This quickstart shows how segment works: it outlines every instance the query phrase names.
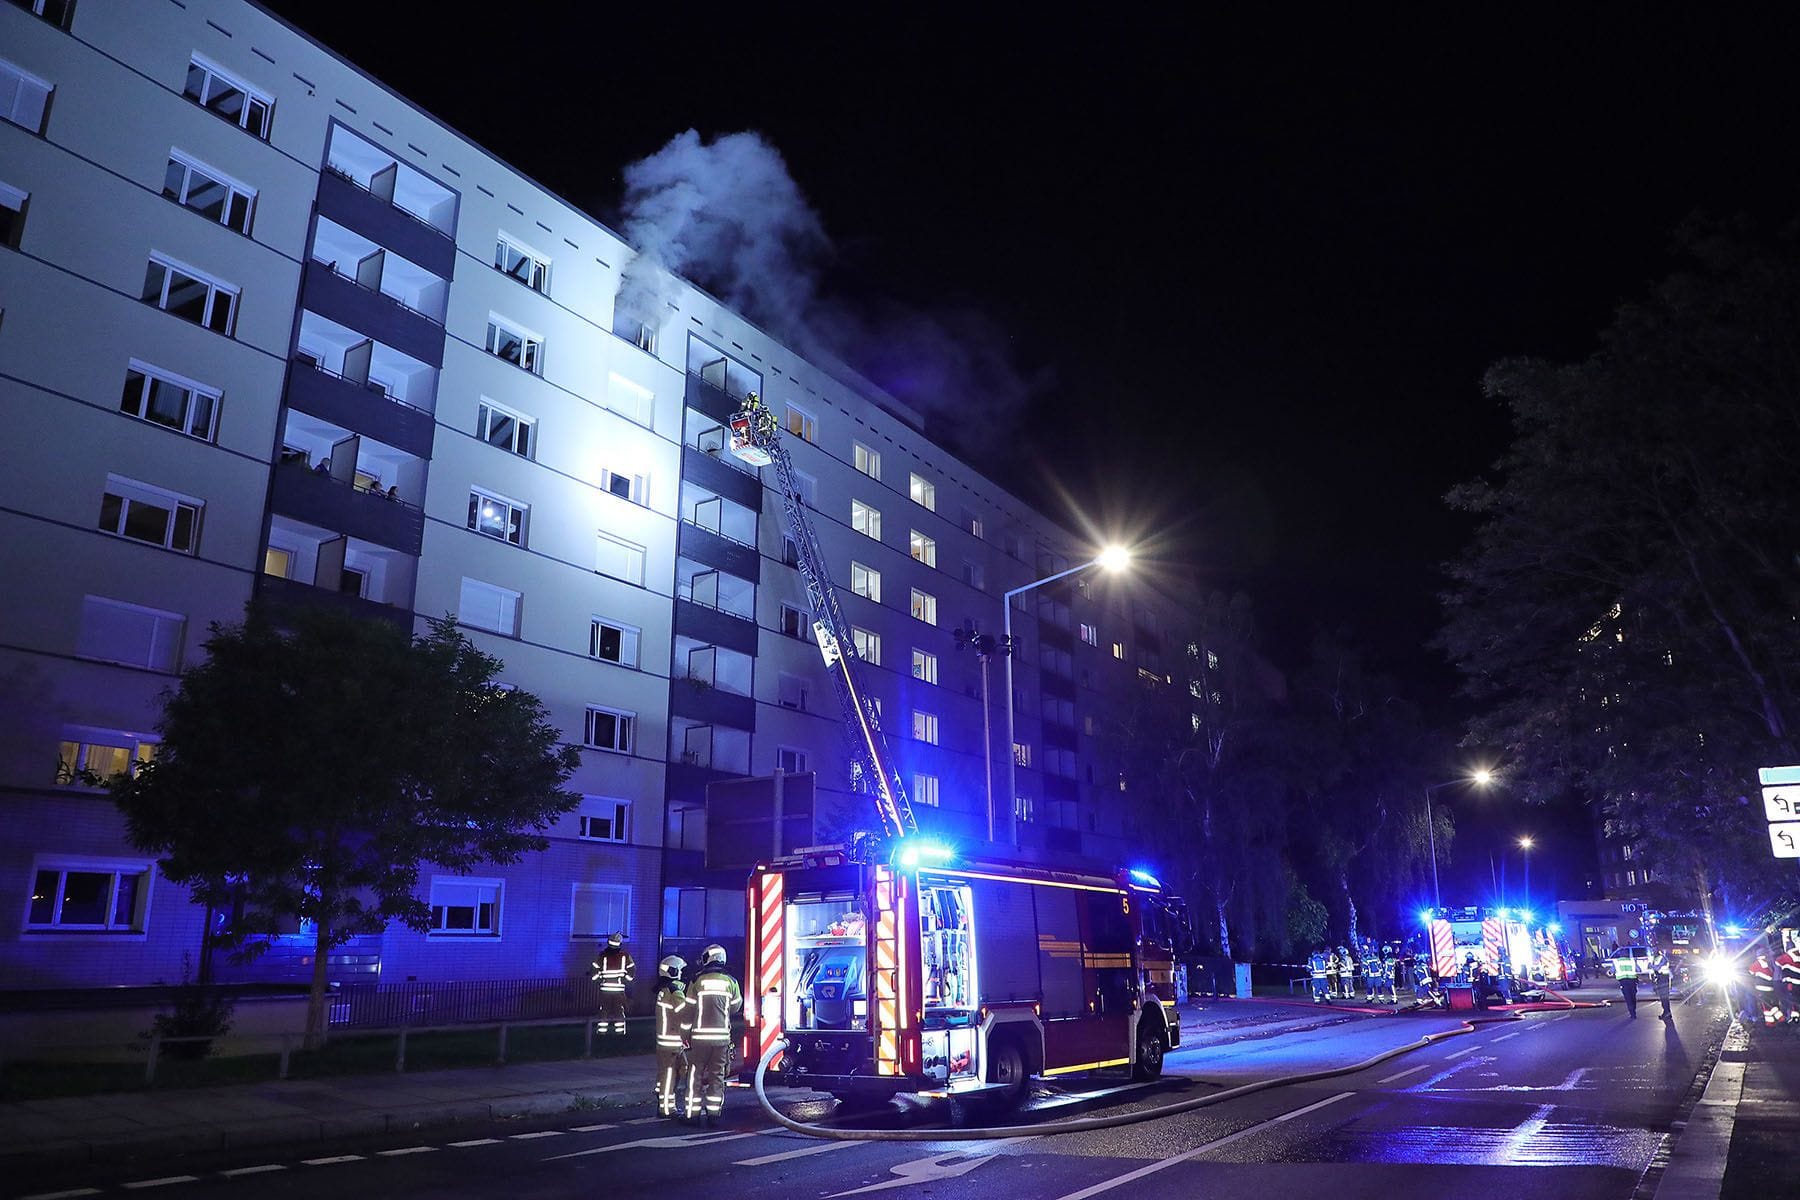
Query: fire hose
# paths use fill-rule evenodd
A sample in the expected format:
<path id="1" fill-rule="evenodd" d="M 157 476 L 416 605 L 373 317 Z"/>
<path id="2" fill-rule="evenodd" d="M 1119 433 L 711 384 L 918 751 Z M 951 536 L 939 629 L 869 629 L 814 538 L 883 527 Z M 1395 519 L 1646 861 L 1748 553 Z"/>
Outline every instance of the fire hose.
<path id="1" fill-rule="evenodd" d="M 786 1039 L 778 1039 L 760 1059 L 752 1082 L 759 1102 L 772 1119 L 789 1130 L 811 1137 L 841 1141 L 978 1141 L 1103 1130 L 1188 1112 L 1267 1090 L 1361 1072 L 1406 1053 L 1426 1048 L 1441 1040 L 1475 1032 L 1476 1024 L 1466 1021 L 1458 1028 L 1427 1035 L 1354 1064 L 1272 1078 L 1161 1106 L 1103 1117 L 1079 1118 L 1031 1125 L 965 1129 L 855 1130 L 797 1122 L 778 1110 L 766 1095 L 765 1078 L 772 1060 L 787 1048 Z"/>

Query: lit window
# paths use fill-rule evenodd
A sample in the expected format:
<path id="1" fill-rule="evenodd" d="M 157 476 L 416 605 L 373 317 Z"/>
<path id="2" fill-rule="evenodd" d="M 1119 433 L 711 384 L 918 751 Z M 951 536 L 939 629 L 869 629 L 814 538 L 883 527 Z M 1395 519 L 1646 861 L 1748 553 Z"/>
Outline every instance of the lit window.
<path id="1" fill-rule="evenodd" d="M 602 400 L 606 408 L 640 425 L 648 427 L 653 423 L 655 395 L 652 391 L 613 372 L 609 375 L 608 386 Z"/>
<path id="2" fill-rule="evenodd" d="M 851 565 L 851 586 L 854 594 L 879 603 L 881 599 L 881 577 L 879 571 L 853 561 Z"/>
<path id="3" fill-rule="evenodd" d="M 1116 659 L 1123 660 L 1126 656 L 1126 649 L 1124 643 L 1120 641 L 1115 641 L 1111 643 L 1111 650 L 1112 656 Z"/>
<path id="4" fill-rule="evenodd" d="M 162 195 L 240 233 L 249 235 L 256 190 L 231 179 L 223 173 L 177 152 L 172 152 L 166 167 Z"/>
<path id="5" fill-rule="evenodd" d="M 490 317 L 487 328 L 486 352 L 535 374 L 542 374 L 543 339 L 514 326 L 496 317 Z"/>
<path id="6" fill-rule="evenodd" d="M 528 417 L 484 398 L 478 407 L 477 436 L 487 443 L 522 457 L 531 458 L 535 444 L 535 423 Z"/>
<path id="7" fill-rule="evenodd" d="M 916 588 L 911 590 L 910 609 L 912 617 L 931 625 L 937 625 L 937 599 L 933 596 Z"/>
<path id="8" fill-rule="evenodd" d="M 804 750 L 788 747 L 778 747 L 776 754 L 776 767 L 789 775 L 803 773 L 808 770 L 808 755 Z"/>
<path id="9" fill-rule="evenodd" d="M 936 568 L 937 562 L 937 542 L 915 530 L 910 532 L 909 543 L 911 556 L 925 565 Z"/>
<path id="10" fill-rule="evenodd" d="M 629 825 L 630 803 L 626 800 L 603 796 L 583 795 L 578 814 L 578 831 L 581 838 L 588 840 L 624 843 L 629 840 Z"/>
<path id="11" fill-rule="evenodd" d="M 935 510 L 935 484 L 916 473 L 911 473 L 910 478 L 910 496 L 913 501 L 930 510 Z"/>
<path id="12" fill-rule="evenodd" d="M 789 434 L 799 437 L 808 442 L 816 442 L 816 419 L 804 409 L 790 402 L 786 407 L 785 428 Z"/>
<path id="13" fill-rule="evenodd" d="M 965 508 L 961 510 L 960 526 L 977 539 L 981 539 L 983 535 L 983 524 L 981 518 L 970 509 Z"/>
<path id="14" fill-rule="evenodd" d="M 195 553 L 202 506 L 199 501 L 179 496 L 140 482 L 109 475 L 96 527 L 104 532 L 188 554 Z"/>
<path id="15" fill-rule="evenodd" d="M 273 102 L 266 94 L 262 94 L 196 55 L 191 61 L 183 94 L 208 110 L 246 130 L 262 140 L 268 140 Z"/>
<path id="16" fill-rule="evenodd" d="M 807 711 L 809 690 L 806 680 L 799 676 L 787 673 L 780 673 L 778 681 L 778 702 L 782 707 L 798 711 Z"/>
<path id="17" fill-rule="evenodd" d="M 589 653 L 591 657 L 625 666 L 636 667 L 639 661 L 640 631 L 635 627 L 596 618 L 591 622 Z"/>
<path id="18" fill-rule="evenodd" d="M 630 931 L 630 910 L 631 888 L 625 884 L 572 884 L 571 940 L 594 941 L 616 932 Z"/>
<path id="19" fill-rule="evenodd" d="M 632 503 L 642 505 L 648 504 L 648 496 L 649 484 L 647 475 L 615 471 L 609 468 L 603 468 L 601 484 L 603 490 L 614 496 Z"/>
<path id="20" fill-rule="evenodd" d="M 1029 823 L 1035 820 L 1034 802 L 1032 797 L 1026 796 L 1015 796 L 1013 809 L 1015 818 L 1021 822 Z"/>
<path id="21" fill-rule="evenodd" d="M 518 637 L 521 593 L 465 577 L 461 581 L 458 614 L 460 624 L 510 637 Z"/>
<path id="22" fill-rule="evenodd" d="M 646 551 L 644 546 L 599 531 L 596 536 L 596 572 L 640 586 L 644 583 Z"/>
<path id="23" fill-rule="evenodd" d="M 288 579 L 292 578 L 296 555 L 293 550 L 273 545 L 265 547 L 263 567 L 263 573 L 279 578 Z"/>
<path id="24" fill-rule="evenodd" d="M 914 773 L 913 778 L 912 799 L 914 803 L 937 809 L 940 805 L 940 781 L 938 776 L 930 774 Z"/>
<path id="25" fill-rule="evenodd" d="M 517 244 L 503 234 L 497 237 L 494 266 L 504 274 L 541 293 L 546 291 L 549 262 L 546 258 Z"/>
<path id="26" fill-rule="evenodd" d="M 239 293 L 235 287 L 207 277 L 198 271 L 154 254 L 149 260 L 141 298 L 172 315 L 228 336 L 232 335 Z"/>
<path id="27" fill-rule="evenodd" d="M 103 862 L 72 861 L 65 863 L 41 863 L 36 867 L 27 918 L 28 929 L 64 929 L 103 932 L 138 932 L 144 928 L 151 877 L 149 864 L 114 865 Z"/>
<path id="28" fill-rule="evenodd" d="M 1013 742 L 1013 758 L 1016 765 L 1023 767 L 1031 767 L 1031 749 L 1030 744 Z"/>
<path id="29" fill-rule="evenodd" d="M 1097 626 L 1089 623 L 1080 623 L 1079 628 L 1081 640 L 1089 646 L 1099 646 Z"/>
<path id="30" fill-rule="evenodd" d="M 56 783 L 63 786 L 102 786 L 118 776 L 135 771 L 139 765 L 151 761 L 157 749 L 156 743 L 143 740 L 129 733 L 108 731 L 85 731 L 78 735 L 82 740 L 60 741 Z"/>
<path id="31" fill-rule="evenodd" d="M 852 627 L 852 641 L 860 658 L 871 665 L 881 665 L 881 639 L 879 635 L 871 631 L 858 627 Z"/>
<path id="32" fill-rule="evenodd" d="M 939 741 L 939 720 L 937 715 L 921 711 L 914 711 L 912 734 L 914 739 L 930 744 L 936 745 Z"/>
<path id="33" fill-rule="evenodd" d="M 872 478 L 880 479 L 880 453 L 860 443 L 853 443 L 853 461 L 855 470 Z"/>
<path id="34" fill-rule="evenodd" d="M 124 413 L 204 441 L 211 441 L 215 433 L 219 394 L 198 384 L 132 358 L 121 397 L 120 410 Z"/>
<path id="35" fill-rule="evenodd" d="M 937 684 L 939 680 L 938 661 L 937 656 L 915 648 L 912 653 L 912 676 L 926 683 Z"/>
<path id="36" fill-rule="evenodd" d="M 75 0 L 10 0 L 14 5 L 43 19 L 54 26 L 66 30 L 69 26 L 75 5 Z"/>
<path id="37" fill-rule="evenodd" d="M 0 246 L 17 250 L 21 242 L 26 210 L 29 199 L 29 193 L 0 181 Z"/>
<path id="38" fill-rule="evenodd" d="M 429 901 L 430 913 L 429 933 L 433 935 L 496 937 L 499 933 L 500 904 L 502 885 L 500 880 L 484 880 L 459 877 L 436 877 L 431 880 Z"/>
<path id="39" fill-rule="evenodd" d="M 628 754 L 632 749 L 634 737 L 635 713 L 590 706 L 586 709 L 584 738 L 586 746 Z"/>
<path id="40" fill-rule="evenodd" d="M 481 534 L 517 545 L 523 546 L 523 529 L 529 508 L 496 495 L 472 489 L 469 498 L 467 527 Z"/>
<path id="41" fill-rule="evenodd" d="M 881 515 L 878 510 L 860 500 L 851 500 L 851 526 L 855 531 L 878 541 L 881 539 Z"/>

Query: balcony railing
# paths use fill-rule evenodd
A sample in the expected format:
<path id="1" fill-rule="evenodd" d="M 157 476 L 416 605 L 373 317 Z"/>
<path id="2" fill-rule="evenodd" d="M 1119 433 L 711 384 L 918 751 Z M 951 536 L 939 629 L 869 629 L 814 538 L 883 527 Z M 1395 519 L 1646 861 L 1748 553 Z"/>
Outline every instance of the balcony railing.
<path id="1" fill-rule="evenodd" d="M 452 240 L 452 235 L 439 227 L 428 219 L 408 209 L 391 199 L 380 196 L 369 187 L 344 170 L 328 162 L 323 170 L 332 176 L 345 182 L 410 219 L 431 232 L 447 240 Z"/>
<path id="2" fill-rule="evenodd" d="M 445 324 L 443 320 L 382 290 L 377 286 L 366 284 L 340 269 L 336 260 L 329 261 L 315 257 L 312 261 L 333 275 L 392 305 L 421 318 L 439 328 L 443 328 Z"/>
<path id="3" fill-rule="evenodd" d="M 296 356 L 294 360 L 298 365 L 310 368 L 324 375 L 372 392 L 389 402 L 428 419 L 432 416 L 430 411 L 397 397 L 380 382 L 373 380 L 358 381 L 326 367 L 311 358 Z"/>

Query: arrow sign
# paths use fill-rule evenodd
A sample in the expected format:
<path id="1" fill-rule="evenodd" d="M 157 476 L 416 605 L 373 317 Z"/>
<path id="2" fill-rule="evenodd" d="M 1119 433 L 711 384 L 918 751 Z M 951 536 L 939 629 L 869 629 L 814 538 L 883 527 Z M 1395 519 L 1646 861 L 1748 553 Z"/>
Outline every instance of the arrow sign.
<path id="1" fill-rule="evenodd" d="M 1794 766 L 1759 768 L 1759 783 L 1765 787 L 1784 785 L 1800 785 L 1800 765 Z"/>
<path id="2" fill-rule="evenodd" d="M 1795 821 L 1800 819 L 1800 787 L 1784 785 L 1780 786 L 1764 786 L 1762 792 L 1766 819 L 1771 822 Z"/>
<path id="3" fill-rule="evenodd" d="M 1773 856 L 1777 858 L 1800 859 L 1800 821 L 1772 823 L 1768 826 Z"/>

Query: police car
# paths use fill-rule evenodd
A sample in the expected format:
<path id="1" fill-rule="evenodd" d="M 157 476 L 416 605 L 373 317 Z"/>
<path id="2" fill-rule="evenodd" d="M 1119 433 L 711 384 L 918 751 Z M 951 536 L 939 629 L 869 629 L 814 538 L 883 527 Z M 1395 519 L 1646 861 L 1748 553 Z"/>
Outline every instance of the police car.
<path id="1" fill-rule="evenodd" d="M 1602 969 L 1607 976 L 1615 979 L 1619 977 L 1618 963 L 1629 959 L 1636 971 L 1627 971 L 1628 977 L 1644 977 L 1648 975 L 1647 964 L 1652 952 L 1647 946 L 1631 946 L 1618 948 L 1604 963 Z"/>

